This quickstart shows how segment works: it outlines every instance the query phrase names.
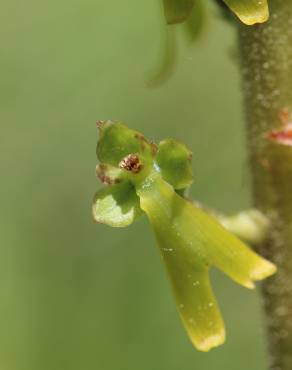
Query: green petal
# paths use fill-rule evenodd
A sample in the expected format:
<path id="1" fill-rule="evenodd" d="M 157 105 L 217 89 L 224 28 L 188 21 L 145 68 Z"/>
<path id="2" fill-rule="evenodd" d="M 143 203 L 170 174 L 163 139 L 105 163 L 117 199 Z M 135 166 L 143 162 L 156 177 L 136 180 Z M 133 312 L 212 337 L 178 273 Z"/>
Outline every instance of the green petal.
<path id="1" fill-rule="evenodd" d="M 230 8 L 239 18 L 242 22 L 248 25 L 252 25 L 256 23 L 262 23 L 266 21 L 269 17 L 269 10 L 267 0 L 223 0 Z"/>
<path id="2" fill-rule="evenodd" d="M 173 24 L 180 23 L 186 20 L 187 18 L 190 14 L 194 5 L 194 0 L 163 0 L 165 16 L 168 24 Z"/>
<path id="3" fill-rule="evenodd" d="M 97 145 L 97 149 L 96 150 L 97 156 L 101 163 L 108 164 L 114 166 L 118 166 L 121 160 L 129 154 L 139 154 L 146 158 L 152 156 L 152 147 L 150 143 L 148 143 L 142 134 L 134 130 L 129 129 L 128 127 L 120 122 L 106 121 L 99 123 L 100 135 Z"/>
<path id="4" fill-rule="evenodd" d="M 162 175 L 165 180 L 169 183 L 176 189 L 182 189 L 187 187 L 191 185 L 193 178 L 191 164 L 192 153 L 188 150 L 186 146 L 173 139 L 167 139 L 160 142 L 158 147 L 158 151 L 156 157 L 156 161 L 160 169 Z"/>
<path id="5" fill-rule="evenodd" d="M 125 227 L 134 222 L 141 213 L 139 199 L 136 194 L 135 190 L 131 184 L 127 183 L 121 183 L 115 185 L 109 186 L 97 192 L 94 198 L 92 209 L 93 217 L 95 222 L 106 224 L 113 227 Z"/>

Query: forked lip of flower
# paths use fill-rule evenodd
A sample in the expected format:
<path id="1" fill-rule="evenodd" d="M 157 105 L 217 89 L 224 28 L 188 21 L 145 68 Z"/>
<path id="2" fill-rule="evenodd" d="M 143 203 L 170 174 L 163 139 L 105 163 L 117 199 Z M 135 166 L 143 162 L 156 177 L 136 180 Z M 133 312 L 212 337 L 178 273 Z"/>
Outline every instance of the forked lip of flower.
<path id="1" fill-rule="evenodd" d="M 154 230 L 176 299 L 178 309 L 184 325 L 192 342 L 196 348 L 202 351 L 207 351 L 223 343 L 225 339 L 224 323 L 210 284 L 208 272 L 211 266 L 218 268 L 236 282 L 247 288 L 254 289 L 254 282 L 266 278 L 276 272 L 276 266 L 258 255 L 214 220 L 202 210 L 178 195 L 169 184 L 164 181 L 159 174 L 155 174 L 150 178 L 136 191 L 140 199 L 140 206 L 147 215 Z"/>
<path id="2" fill-rule="evenodd" d="M 249 288 L 253 288 L 253 281 L 262 280 L 276 272 L 276 266 L 253 251 L 239 239 L 229 232 L 214 219 L 208 215 L 200 208 L 178 195 L 169 184 L 164 181 L 159 174 L 154 174 L 154 179 L 146 179 L 147 186 L 141 186 L 137 192 L 140 199 L 140 204 L 142 209 L 147 215 L 155 231 L 160 233 L 160 242 L 163 236 L 170 245 L 168 247 L 178 251 L 179 248 L 187 254 L 189 258 L 193 258 L 195 262 L 200 261 L 207 266 L 215 266 L 227 274 L 238 283 Z"/>

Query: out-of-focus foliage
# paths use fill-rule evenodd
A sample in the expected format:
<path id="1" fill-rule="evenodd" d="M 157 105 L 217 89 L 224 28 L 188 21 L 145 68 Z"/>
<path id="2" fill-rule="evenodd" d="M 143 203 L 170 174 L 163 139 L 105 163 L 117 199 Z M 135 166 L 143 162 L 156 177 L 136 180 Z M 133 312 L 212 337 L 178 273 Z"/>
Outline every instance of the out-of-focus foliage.
<path id="1" fill-rule="evenodd" d="M 165 16 L 168 24 L 173 24 L 182 22 L 186 20 L 189 16 L 190 15 L 194 5 L 194 0 L 163 0 L 164 8 L 165 12 Z"/>
<path id="2" fill-rule="evenodd" d="M 172 76 L 178 60 L 179 48 L 178 42 L 180 28 L 183 28 L 185 39 L 191 44 L 192 44 L 198 41 L 202 35 L 205 27 L 206 19 L 206 15 L 205 11 L 206 7 L 203 0 L 189 1 L 189 0 L 178 2 L 175 0 L 165 0 L 164 5 L 164 12 L 168 26 L 163 27 L 165 35 L 161 44 L 160 57 L 158 65 L 148 80 L 148 85 L 154 87 L 160 86 Z M 163 19 L 163 25 L 166 23 Z"/>

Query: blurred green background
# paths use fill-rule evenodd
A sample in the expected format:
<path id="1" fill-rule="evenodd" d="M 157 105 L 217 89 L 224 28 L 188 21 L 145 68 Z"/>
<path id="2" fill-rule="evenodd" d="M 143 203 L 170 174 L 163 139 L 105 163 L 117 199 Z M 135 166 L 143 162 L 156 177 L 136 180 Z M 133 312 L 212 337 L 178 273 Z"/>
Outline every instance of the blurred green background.
<path id="1" fill-rule="evenodd" d="M 265 369 L 263 332 L 258 293 L 245 290 L 217 272 L 213 274 L 215 289 L 225 318 L 228 336 L 226 345 L 207 354 L 197 352 L 190 344 L 179 320 L 169 286 L 150 227 L 144 219 L 125 229 L 113 229 L 92 223 L 90 206 L 93 195 L 100 185 L 95 177 L 97 131 L 95 125 L 97 119 L 121 119 L 154 141 L 170 136 L 184 141 L 194 152 L 195 183 L 191 193 L 197 200 L 226 212 L 232 212 L 249 205 L 249 184 L 241 103 L 239 74 L 235 56 L 236 35 L 234 30 L 219 17 L 215 8 L 210 1 L 205 32 L 194 46 L 188 48 L 182 41 L 178 63 L 173 77 L 159 88 L 147 88 L 147 80 L 159 62 L 160 49 L 165 35 L 161 5 L 157 0 L 140 1 L 88 0 L 14 1 L 2 2 L 0 18 L 1 55 L 0 60 L 0 113 L 1 125 L 0 148 L 1 183 L 0 284 L 0 369 L 7 370 L 259 370 Z"/>

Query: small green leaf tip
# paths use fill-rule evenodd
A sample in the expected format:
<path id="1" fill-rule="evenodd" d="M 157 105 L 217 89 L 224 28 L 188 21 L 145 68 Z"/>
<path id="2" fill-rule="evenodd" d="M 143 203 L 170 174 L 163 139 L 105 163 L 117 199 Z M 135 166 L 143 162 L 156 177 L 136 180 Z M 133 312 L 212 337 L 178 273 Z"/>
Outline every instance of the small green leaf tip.
<path id="1" fill-rule="evenodd" d="M 257 23 L 262 23 L 268 20 L 269 16 L 269 11 L 268 4 L 267 0 L 219 0 L 224 2 L 236 15 L 241 21 L 247 25 L 253 25 Z M 166 20 L 168 24 L 179 23 L 186 21 L 190 17 L 194 4 L 194 0 L 163 0 Z"/>
<path id="2" fill-rule="evenodd" d="M 247 288 L 254 288 L 254 282 L 265 278 L 277 272 L 275 265 L 253 252 L 249 247 L 228 231 L 199 207 L 179 195 L 176 191 L 190 185 L 192 181 L 191 160 L 191 152 L 182 144 L 172 139 L 163 140 L 157 147 L 149 142 L 139 133 L 129 129 L 124 124 L 111 122 L 102 125 L 98 148 L 98 157 L 108 161 L 99 165 L 100 179 L 108 186 L 97 193 L 93 203 L 93 216 L 95 221 L 117 227 L 123 227 L 132 223 L 143 211 L 147 216 L 152 226 L 159 245 L 162 258 L 167 269 L 180 316 L 193 345 L 198 349 L 205 352 L 222 344 L 225 339 L 224 323 L 210 284 L 209 269 L 215 266 L 236 282 Z"/>
<path id="3" fill-rule="evenodd" d="M 241 21 L 247 25 L 253 25 L 257 23 L 262 23 L 268 20 L 269 16 L 269 10 L 267 0 L 223 0 L 229 7 L 238 17 Z"/>

